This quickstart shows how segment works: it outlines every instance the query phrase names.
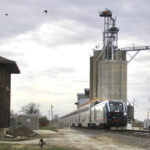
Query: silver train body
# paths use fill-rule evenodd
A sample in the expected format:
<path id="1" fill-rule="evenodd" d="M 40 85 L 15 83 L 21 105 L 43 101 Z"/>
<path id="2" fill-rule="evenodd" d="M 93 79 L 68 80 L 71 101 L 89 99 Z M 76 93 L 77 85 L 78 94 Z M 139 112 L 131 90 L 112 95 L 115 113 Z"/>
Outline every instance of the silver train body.
<path id="1" fill-rule="evenodd" d="M 91 127 L 99 127 L 103 128 L 118 127 L 126 126 L 127 124 L 127 108 L 125 103 L 121 100 L 108 100 L 106 101 L 105 101 L 98 103 L 91 107 L 91 104 L 88 104 L 60 118 L 60 124 L 63 126 L 74 126 Z"/>

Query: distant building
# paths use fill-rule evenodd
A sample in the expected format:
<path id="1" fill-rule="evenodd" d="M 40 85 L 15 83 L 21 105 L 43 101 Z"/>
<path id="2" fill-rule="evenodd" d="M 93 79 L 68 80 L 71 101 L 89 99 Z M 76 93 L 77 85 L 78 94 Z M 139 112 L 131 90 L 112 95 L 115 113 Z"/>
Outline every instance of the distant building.
<path id="1" fill-rule="evenodd" d="M 77 108 L 78 107 L 85 104 L 85 103 L 89 101 L 89 92 L 90 92 L 89 88 L 85 88 L 84 91 L 84 93 L 77 93 L 77 103 L 74 104 L 77 104 Z"/>
<path id="2" fill-rule="evenodd" d="M 136 121 L 132 122 L 132 127 L 137 127 L 141 129 L 144 127 L 144 122 L 136 119 L 134 120 Z"/>
<path id="3" fill-rule="evenodd" d="M 17 115 L 12 115 L 14 116 L 10 116 L 10 130 L 14 130 L 17 129 Z"/>
<path id="4" fill-rule="evenodd" d="M 134 121 L 134 106 L 133 106 L 129 104 L 127 107 L 127 114 L 128 122 L 130 122 Z"/>
<path id="5" fill-rule="evenodd" d="M 10 60 L 2 57 L 0 55 L 0 135 L 4 135 L 7 129 L 8 127 L 9 129 L 10 121 L 10 103 L 11 87 L 11 74 L 19 74 L 20 72 L 20 71 L 15 61 Z"/>
<path id="6" fill-rule="evenodd" d="M 150 130 L 150 119 L 145 119 L 144 122 L 144 129 Z"/>
<path id="7" fill-rule="evenodd" d="M 13 130 L 14 130 L 20 127 L 27 127 L 31 129 L 32 130 L 37 130 L 38 128 L 39 121 L 38 116 L 39 115 L 29 114 L 23 114 L 25 115 L 11 116 L 10 119 L 10 129 Z"/>

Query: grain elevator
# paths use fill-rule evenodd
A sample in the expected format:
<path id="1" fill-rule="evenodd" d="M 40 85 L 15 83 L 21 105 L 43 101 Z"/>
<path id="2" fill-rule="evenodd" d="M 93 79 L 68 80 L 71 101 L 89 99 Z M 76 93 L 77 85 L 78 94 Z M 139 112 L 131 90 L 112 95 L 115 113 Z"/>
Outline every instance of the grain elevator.
<path id="1" fill-rule="evenodd" d="M 106 9 L 106 10 L 100 13 L 99 16 L 104 18 L 104 22 L 103 41 L 103 46 L 101 50 L 97 49 L 94 50 L 93 55 L 90 59 L 90 99 L 98 98 L 101 100 L 110 100 L 108 99 L 123 100 L 126 104 L 127 100 L 127 66 L 126 55 L 126 51 L 122 51 L 118 49 L 118 36 L 119 28 L 116 27 L 116 19 L 112 17 L 112 13 L 110 10 Z"/>

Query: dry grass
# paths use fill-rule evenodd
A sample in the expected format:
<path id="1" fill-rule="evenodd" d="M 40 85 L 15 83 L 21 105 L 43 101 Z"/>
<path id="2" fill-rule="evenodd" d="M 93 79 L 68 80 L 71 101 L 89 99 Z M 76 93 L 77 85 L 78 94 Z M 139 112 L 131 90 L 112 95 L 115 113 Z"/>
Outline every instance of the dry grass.
<path id="1" fill-rule="evenodd" d="M 40 150 L 40 148 L 38 145 L 34 145 L 28 144 L 30 145 L 16 144 L 0 144 L 0 150 Z M 59 147 L 47 145 L 45 145 L 42 150 L 76 150 L 78 149 L 63 147 Z"/>

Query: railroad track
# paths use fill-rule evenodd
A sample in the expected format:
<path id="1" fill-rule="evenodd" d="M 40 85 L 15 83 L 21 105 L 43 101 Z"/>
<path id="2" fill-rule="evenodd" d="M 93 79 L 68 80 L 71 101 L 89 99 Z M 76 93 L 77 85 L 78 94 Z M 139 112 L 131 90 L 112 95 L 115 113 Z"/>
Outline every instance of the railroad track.
<path id="1" fill-rule="evenodd" d="M 90 133 L 96 135 L 100 135 L 102 131 L 103 132 L 110 133 L 115 133 L 123 135 L 132 136 L 140 137 L 145 138 L 150 138 L 150 131 L 136 130 L 129 130 L 125 129 L 121 130 L 105 130 L 97 128 L 91 128 L 93 129 L 89 128 L 85 128 L 82 127 L 78 128 L 72 128 L 82 132 L 86 133 Z"/>
<path id="2" fill-rule="evenodd" d="M 143 137 L 147 138 L 150 137 L 150 131 L 134 130 L 110 130 L 109 132 L 122 134 L 135 136 L 139 137 Z M 107 130 L 107 132 L 108 132 L 108 131 Z"/>

